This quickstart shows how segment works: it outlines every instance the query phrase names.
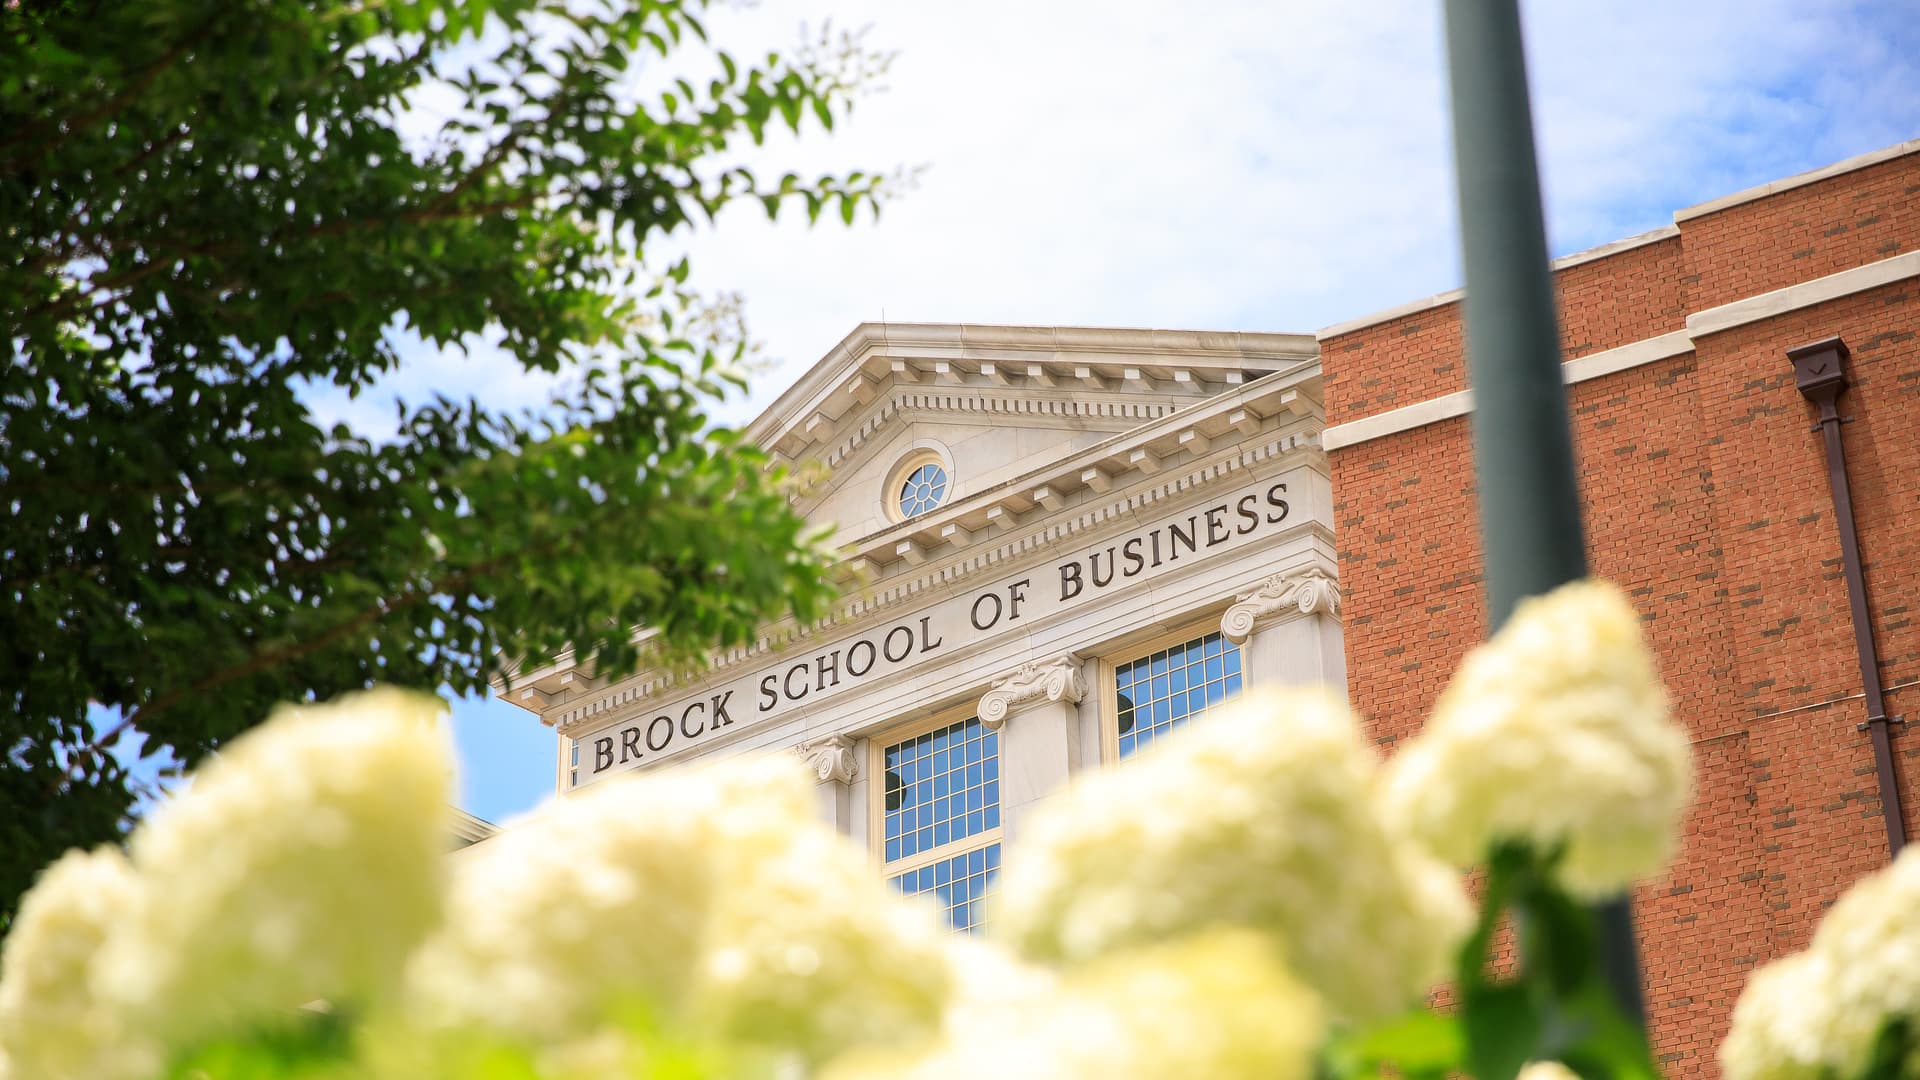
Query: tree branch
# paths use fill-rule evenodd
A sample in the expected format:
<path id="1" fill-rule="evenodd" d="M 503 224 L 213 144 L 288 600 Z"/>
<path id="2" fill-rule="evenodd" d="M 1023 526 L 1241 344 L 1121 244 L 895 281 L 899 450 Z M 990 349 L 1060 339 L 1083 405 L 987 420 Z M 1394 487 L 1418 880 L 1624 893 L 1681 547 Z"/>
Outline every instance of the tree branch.
<path id="1" fill-rule="evenodd" d="M 153 64 L 138 78 L 118 94 L 94 109 L 70 119 L 58 133 L 16 156 L 0 160 L 8 172 L 14 172 L 33 163 L 69 141 L 88 128 L 119 113 L 145 92 L 158 77 L 170 69 L 210 32 L 218 19 L 218 15 L 202 23 Z"/>

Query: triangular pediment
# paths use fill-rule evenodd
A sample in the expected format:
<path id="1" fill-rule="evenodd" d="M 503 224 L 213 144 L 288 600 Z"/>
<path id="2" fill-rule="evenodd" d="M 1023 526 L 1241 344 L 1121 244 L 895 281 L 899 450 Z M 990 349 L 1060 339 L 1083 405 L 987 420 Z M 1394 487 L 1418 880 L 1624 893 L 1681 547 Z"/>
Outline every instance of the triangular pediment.
<path id="1" fill-rule="evenodd" d="M 898 486 L 919 462 L 937 462 L 947 481 L 941 505 L 949 505 L 997 488 L 1033 470 L 1235 390 L 1263 376 L 1316 357 L 1316 344 L 1308 335 L 948 324 L 861 324 L 751 425 L 747 434 L 760 445 L 818 476 L 796 507 L 814 523 L 834 526 L 840 540 L 852 543 L 899 524 Z"/>
<path id="2" fill-rule="evenodd" d="M 1250 473 L 1297 465 L 1324 477 L 1322 384 L 1317 342 L 1312 335 L 912 324 L 862 324 L 747 427 L 749 440 L 818 479 L 795 498 L 796 508 L 813 523 L 834 526 L 846 594 L 836 612 L 811 628 L 775 623 L 760 640 L 712 656 L 716 671 L 730 669 L 776 650 L 796 635 L 878 618 L 959 582 L 1099 533 L 1203 489 L 1240 486 Z M 510 698 L 564 730 L 629 706 L 672 682 L 668 674 L 641 673 L 610 687 L 565 653 L 538 671 L 517 672 Z M 901 470 L 917 455 L 943 464 L 950 484 L 934 508 L 904 520 L 886 510 Z"/>

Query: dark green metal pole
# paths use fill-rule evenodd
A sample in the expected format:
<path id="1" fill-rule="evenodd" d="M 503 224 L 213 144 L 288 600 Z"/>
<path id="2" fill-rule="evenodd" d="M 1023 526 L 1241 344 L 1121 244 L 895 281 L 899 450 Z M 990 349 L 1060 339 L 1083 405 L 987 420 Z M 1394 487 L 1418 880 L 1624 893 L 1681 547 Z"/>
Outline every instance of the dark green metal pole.
<path id="1" fill-rule="evenodd" d="M 1586 575 L 1584 540 L 1561 360 L 1555 301 L 1546 245 L 1517 0 L 1445 0 L 1445 18 L 1466 286 L 1465 305 L 1470 378 L 1475 404 L 1472 423 L 1491 627 L 1501 626 L 1520 600 Z M 1602 960 L 1610 987 L 1622 1011 L 1645 1027 L 1640 968 L 1629 900 L 1624 897 L 1600 906 Z"/>

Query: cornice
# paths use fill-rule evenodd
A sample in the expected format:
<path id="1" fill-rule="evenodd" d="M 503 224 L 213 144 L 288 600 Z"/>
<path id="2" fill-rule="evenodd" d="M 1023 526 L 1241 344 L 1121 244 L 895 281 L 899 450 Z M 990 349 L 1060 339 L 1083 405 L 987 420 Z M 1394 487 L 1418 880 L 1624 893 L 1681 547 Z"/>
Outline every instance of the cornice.
<path id="1" fill-rule="evenodd" d="M 851 576 L 873 582 L 867 593 L 847 599 L 834 614 L 806 629 L 778 622 L 750 644 L 714 652 L 702 680 L 815 634 L 882 615 L 987 570 L 1014 566 L 1051 546 L 1130 516 L 1222 478 L 1235 478 L 1254 466 L 1295 454 L 1324 472 L 1327 466 L 1320 438 L 1319 361 L 1316 357 L 1212 396 L 931 513 L 862 538 L 849 548 L 843 564 Z M 516 678 L 513 692 L 500 694 L 566 733 L 580 723 L 679 683 L 665 675 L 644 673 L 600 693 L 556 694 L 561 679 L 581 677 L 570 650 L 538 671 Z"/>
<path id="2" fill-rule="evenodd" d="M 1313 335 L 1064 327 L 865 323 L 858 326 L 746 427 L 747 439 L 765 448 L 795 454 L 889 383 L 1015 385 L 1029 388 L 1060 386 L 1097 390 L 1131 382 L 1142 388 L 1196 382 L 1235 383 L 1319 356 Z"/>
<path id="3" fill-rule="evenodd" d="M 947 546 L 965 547 L 983 538 L 1018 532 L 1026 515 L 1037 506 L 1050 516 L 1058 514 L 1084 492 L 1100 494 L 1142 478 L 1208 459 L 1217 445 L 1237 444 L 1272 430 L 1284 430 L 1298 420 L 1319 421 L 1324 414 L 1317 396 L 1318 359 L 1253 381 L 1229 393 L 1215 395 L 1151 421 L 926 514 L 887 527 L 850 543 L 846 557 L 861 572 L 887 567 L 909 572 Z M 1306 434 L 1317 444 L 1318 428 Z"/>
<path id="4" fill-rule="evenodd" d="M 1049 515 L 1047 522 L 976 548 L 962 558 L 894 579 L 864 595 L 849 599 L 831 616 L 804 628 L 779 623 L 751 644 L 716 652 L 698 678 L 708 681 L 795 643 L 828 632 L 851 631 L 864 622 L 881 620 L 901 608 L 921 601 L 990 571 L 1012 571 L 1022 564 L 1058 550 L 1060 546 L 1112 526 L 1122 526 L 1158 506 L 1220 483 L 1233 483 L 1253 468 L 1294 457 L 1325 468 L 1316 430 L 1275 430 L 1256 440 L 1239 443 L 1201 463 L 1149 484 L 1081 503 L 1068 512 Z M 587 722 L 681 683 L 667 676 L 641 674 L 598 695 L 546 711 L 541 719 L 567 735 Z"/>
<path id="5" fill-rule="evenodd" d="M 1034 396 L 1031 392 L 1014 389 L 989 390 L 959 386 L 945 391 L 896 388 L 863 414 L 850 418 L 857 423 L 818 459 L 829 468 L 839 468 L 904 412 L 950 414 L 974 418 L 985 415 L 1000 419 L 1052 419 L 1109 420 L 1135 426 L 1158 419 L 1206 397 L 1198 395 L 1188 403 L 1160 398 Z"/>
<path id="6" fill-rule="evenodd" d="M 450 832 L 450 839 L 456 847 L 464 847 L 481 842 L 497 834 L 500 830 L 497 825 L 458 808 L 452 808 L 452 820 Z"/>
<path id="7" fill-rule="evenodd" d="M 1825 166 L 1743 190 L 1675 211 L 1672 218 L 1678 223 L 1720 211 L 1911 154 L 1920 152 L 1920 137 L 1891 146 L 1869 152 Z"/>

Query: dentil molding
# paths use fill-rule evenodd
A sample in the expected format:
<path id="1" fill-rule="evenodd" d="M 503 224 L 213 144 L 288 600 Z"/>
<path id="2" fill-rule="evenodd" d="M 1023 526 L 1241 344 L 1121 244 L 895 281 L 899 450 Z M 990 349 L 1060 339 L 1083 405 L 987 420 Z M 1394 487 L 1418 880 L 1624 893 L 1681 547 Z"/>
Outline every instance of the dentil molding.
<path id="1" fill-rule="evenodd" d="M 1221 626 L 1223 635 L 1236 644 L 1241 644 L 1260 626 L 1281 618 L 1319 613 L 1337 616 L 1342 603 L 1336 579 L 1318 566 L 1302 570 L 1272 575 L 1251 592 L 1239 596 L 1223 615 Z"/>
<path id="2" fill-rule="evenodd" d="M 990 729 L 1000 729 L 1013 712 L 1039 705 L 1063 701 L 1077 705 L 1088 692 L 1080 658 L 1072 653 L 1063 653 L 1049 659 L 1030 661 L 1017 668 L 1011 675 L 993 682 L 990 689 L 980 700 L 977 713 L 982 724 Z"/>
<path id="3" fill-rule="evenodd" d="M 833 735 L 799 745 L 796 749 L 821 784 L 836 782 L 844 784 L 852 782 L 856 769 L 855 740 L 845 735 Z"/>

